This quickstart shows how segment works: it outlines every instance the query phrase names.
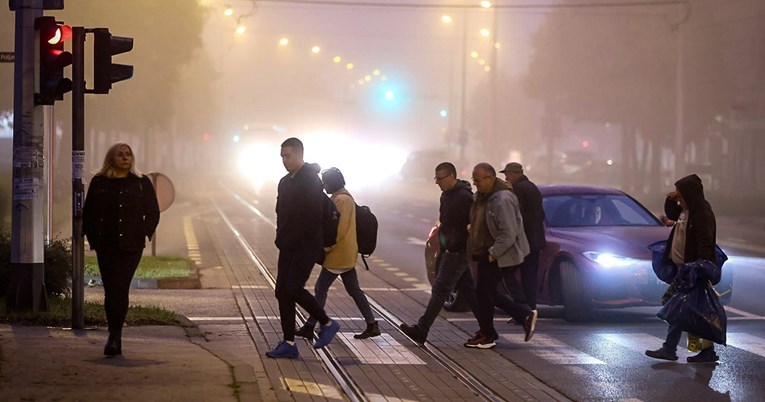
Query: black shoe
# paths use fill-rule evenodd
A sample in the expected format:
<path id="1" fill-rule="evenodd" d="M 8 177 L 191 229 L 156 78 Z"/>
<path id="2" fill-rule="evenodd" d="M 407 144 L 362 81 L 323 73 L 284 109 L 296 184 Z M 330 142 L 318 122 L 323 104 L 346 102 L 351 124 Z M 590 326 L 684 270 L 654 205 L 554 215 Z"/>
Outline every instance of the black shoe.
<path id="1" fill-rule="evenodd" d="M 400 329 L 409 337 L 417 343 L 421 345 L 425 343 L 427 337 L 427 333 L 421 329 L 416 325 L 410 326 L 404 323 L 400 324 Z"/>
<path id="2" fill-rule="evenodd" d="M 718 361 L 719 357 L 716 353 L 713 348 L 709 348 L 703 349 L 697 355 L 686 358 L 688 363 L 713 363 Z"/>
<path id="3" fill-rule="evenodd" d="M 678 358 L 676 354 L 667 350 L 662 348 L 655 350 L 646 350 L 645 353 L 648 356 L 653 358 L 667 360 L 672 361 L 676 361 Z"/>
<path id="4" fill-rule="evenodd" d="M 314 325 L 311 325 L 307 323 L 297 330 L 296 331 L 295 335 L 306 339 L 311 340 L 314 338 Z"/>
<path id="5" fill-rule="evenodd" d="M 537 310 L 532 310 L 527 316 L 524 320 L 523 327 L 525 332 L 525 336 L 524 340 L 527 342 L 530 341 L 534 334 L 536 325 L 537 317 L 538 313 Z"/>
<path id="6" fill-rule="evenodd" d="M 366 329 L 360 334 L 353 335 L 355 339 L 365 339 L 381 335 L 378 324 L 379 323 L 375 322 L 371 324 L 368 324 Z"/>
<path id="7" fill-rule="evenodd" d="M 107 356 L 114 356 L 122 354 L 121 349 L 121 335 L 112 335 L 110 334 L 106 344 L 104 350 L 103 354 Z"/>

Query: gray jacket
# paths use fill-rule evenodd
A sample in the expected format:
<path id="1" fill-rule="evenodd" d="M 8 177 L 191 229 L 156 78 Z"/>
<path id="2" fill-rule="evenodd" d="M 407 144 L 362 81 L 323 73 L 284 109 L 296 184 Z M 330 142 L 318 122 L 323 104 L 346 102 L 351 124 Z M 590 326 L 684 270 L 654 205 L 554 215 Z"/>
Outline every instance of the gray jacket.
<path id="1" fill-rule="evenodd" d="M 486 220 L 489 231 L 494 239 L 494 244 L 489 248 L 489 253 L 496 258 L 499 267 L 507 267 L 519 265 L 529 253 L 530 249 L 524 229 L 518 198 L 510 191 L 503 190 L 492 193 L 487 206 Z"/>

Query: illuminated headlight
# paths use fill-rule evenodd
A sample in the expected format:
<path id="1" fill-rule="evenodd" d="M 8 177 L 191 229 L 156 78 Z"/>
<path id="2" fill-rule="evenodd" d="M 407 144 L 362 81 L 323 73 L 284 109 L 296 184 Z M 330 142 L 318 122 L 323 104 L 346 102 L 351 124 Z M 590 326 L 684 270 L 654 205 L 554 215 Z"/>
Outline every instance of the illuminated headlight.
<path id="1" fill-rule="evenodd" d="M 605 268 L 624 268 L 633 266 L 641 261 L 640 260 L 608 253 L 604 253 L 593 251 L 587 251 L 582 253 L 586 258 Z"/>

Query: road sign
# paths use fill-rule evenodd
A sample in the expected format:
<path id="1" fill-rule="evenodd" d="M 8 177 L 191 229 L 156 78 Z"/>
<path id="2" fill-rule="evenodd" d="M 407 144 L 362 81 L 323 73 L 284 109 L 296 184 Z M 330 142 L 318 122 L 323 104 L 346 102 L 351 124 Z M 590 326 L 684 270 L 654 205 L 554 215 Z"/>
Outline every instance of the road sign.
<path id="1" fill-rule="evenodd" d="M 11 63 L 15 62 L 15 53 L 13 52 L 0 52 L 0 63 Z"/>

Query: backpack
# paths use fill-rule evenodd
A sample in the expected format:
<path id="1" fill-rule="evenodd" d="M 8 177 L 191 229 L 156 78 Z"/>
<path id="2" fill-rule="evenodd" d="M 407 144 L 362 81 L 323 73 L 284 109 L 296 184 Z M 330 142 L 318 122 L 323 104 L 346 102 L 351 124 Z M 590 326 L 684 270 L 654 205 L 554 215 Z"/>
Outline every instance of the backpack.
<path id="1" fill-rule="evenodd" d="M 360 206 L 356 203 L 355 207 L 356 213 L 356 233 L 359 250 L 366 269 L 370 270 L 365 258 L 371 255 L 376 248 L 378 225 L 377 219 L 368 206 Z"/>
<path id="2" fill-rule="evenodd" d="M 336 244 L 337 240 L 339 219 L 340 214 L 336 207 L 334 202 L 327 196 L 323 196 L 322 217 L 323 247 L 330 247 Z"/>

